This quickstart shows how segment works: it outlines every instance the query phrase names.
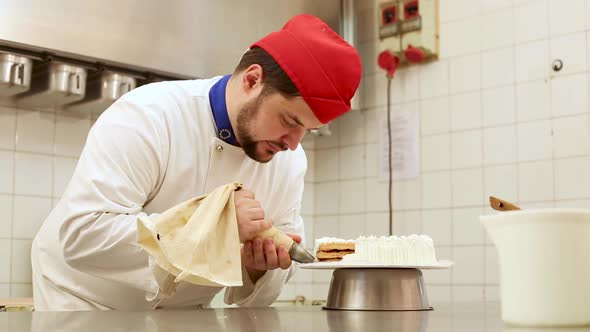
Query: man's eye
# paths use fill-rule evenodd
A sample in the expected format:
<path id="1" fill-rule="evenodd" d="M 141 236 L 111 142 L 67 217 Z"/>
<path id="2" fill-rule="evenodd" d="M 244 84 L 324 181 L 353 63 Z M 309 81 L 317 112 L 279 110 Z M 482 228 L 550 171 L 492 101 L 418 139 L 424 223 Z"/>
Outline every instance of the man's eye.
<path id="1" fill-rule="evenodd" d="M 289 128 L 294 128 L 298 125 L 295 123 L 291 122 L 287 120 L 285 119 L 287 118 L 282 117 L 281 120 L 283 124 L 284 125 Z"/>

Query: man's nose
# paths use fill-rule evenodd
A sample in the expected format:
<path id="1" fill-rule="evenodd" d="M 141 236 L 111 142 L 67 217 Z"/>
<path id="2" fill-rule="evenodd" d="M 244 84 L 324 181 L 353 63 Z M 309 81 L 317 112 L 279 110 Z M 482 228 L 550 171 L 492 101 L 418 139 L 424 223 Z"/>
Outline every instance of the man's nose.
<path id="1" fill-rule="evenodd" d="M 303 128 L 296 128 L 283 137 L 282 141 L 291 151 L 295 150 L 303 138 L 306 132 L 307 131 Z"/>

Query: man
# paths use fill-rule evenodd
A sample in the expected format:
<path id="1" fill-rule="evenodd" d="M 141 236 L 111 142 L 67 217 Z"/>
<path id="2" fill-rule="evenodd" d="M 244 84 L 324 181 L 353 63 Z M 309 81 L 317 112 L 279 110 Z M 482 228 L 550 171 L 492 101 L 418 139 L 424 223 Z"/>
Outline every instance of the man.
<path id="1" fill-rule="evenodd" d="M 234 181 L 242 182 L 246 189 L 236 192 L 235 198 L 239 237 L 242 244 L 243 286 L 226 288 L 225 303 L 246 306 L 268 306 L 276 299 L 292 270 L 287 248 L 276 247 L 272 241 L 255 238 L 257 234 L 273 225 L 300 241 L 303 234 L 303 224 L 299 213 L 307 164 L 300 142 L 307 130 L 319 127 L 348 111 L 361 77 L 361 65 L 358 53 L 323 22 L 311 15 L 298 15 L 290 20 L 281 30 L 270 34 L 250 47 L 231 76 L 208 79 L 157 83 L 143 86 L 123 96 L 101 116 L 91 130 L 73 177 L 61 200 L 50 214 L 33 242 L 32 253 L 34 297 L 36 310 L 84 310 L 107 309 L 139 310 L 160 307 L 184 307 L 208 304 L 221 289 L 180 282 L 172 296 L 162 289 L 162 270 L 137 244 L 137 217 L 160 213 L 188 199 L 205 194 L 219 186 Z"/>

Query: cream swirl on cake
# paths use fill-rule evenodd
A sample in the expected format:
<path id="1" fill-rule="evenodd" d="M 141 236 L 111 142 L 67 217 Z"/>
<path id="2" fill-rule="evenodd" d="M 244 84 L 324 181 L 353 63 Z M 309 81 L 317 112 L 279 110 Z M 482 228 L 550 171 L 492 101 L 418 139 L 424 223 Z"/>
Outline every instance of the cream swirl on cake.
<path id="1" fill-rule="evenodd" d="M 428 235 L 416 235 L 414 234 L 409 236 L 384 236 L 380 237 L 372 236 L 361 236 L 355 240 L 355 250 L 354 254 L 350 254 L 343 257 L 343 261 L 352 262 L 362 262 L 393 265 L 399 265 L 418 266 L 434 264 L 437 262 L 433 241 Z"/>

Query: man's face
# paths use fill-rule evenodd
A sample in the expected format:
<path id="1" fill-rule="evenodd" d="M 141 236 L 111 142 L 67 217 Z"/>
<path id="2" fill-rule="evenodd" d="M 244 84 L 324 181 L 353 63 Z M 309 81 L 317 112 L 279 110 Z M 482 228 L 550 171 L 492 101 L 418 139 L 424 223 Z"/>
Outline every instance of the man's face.
<path id="1" fill-rule="evenodd" d="M 300 97 L 285 98 L 280 93 L 259 94 L 259 95 L 242 106 L 237 117 L 237 134 L 239 138 L 239 142 L 246 154 L 252 159 L 262 163 L 269 162 L 276 153 L 289 149 L 295 150 L 307 131 L 322 126 L 304 100 Z"/>

